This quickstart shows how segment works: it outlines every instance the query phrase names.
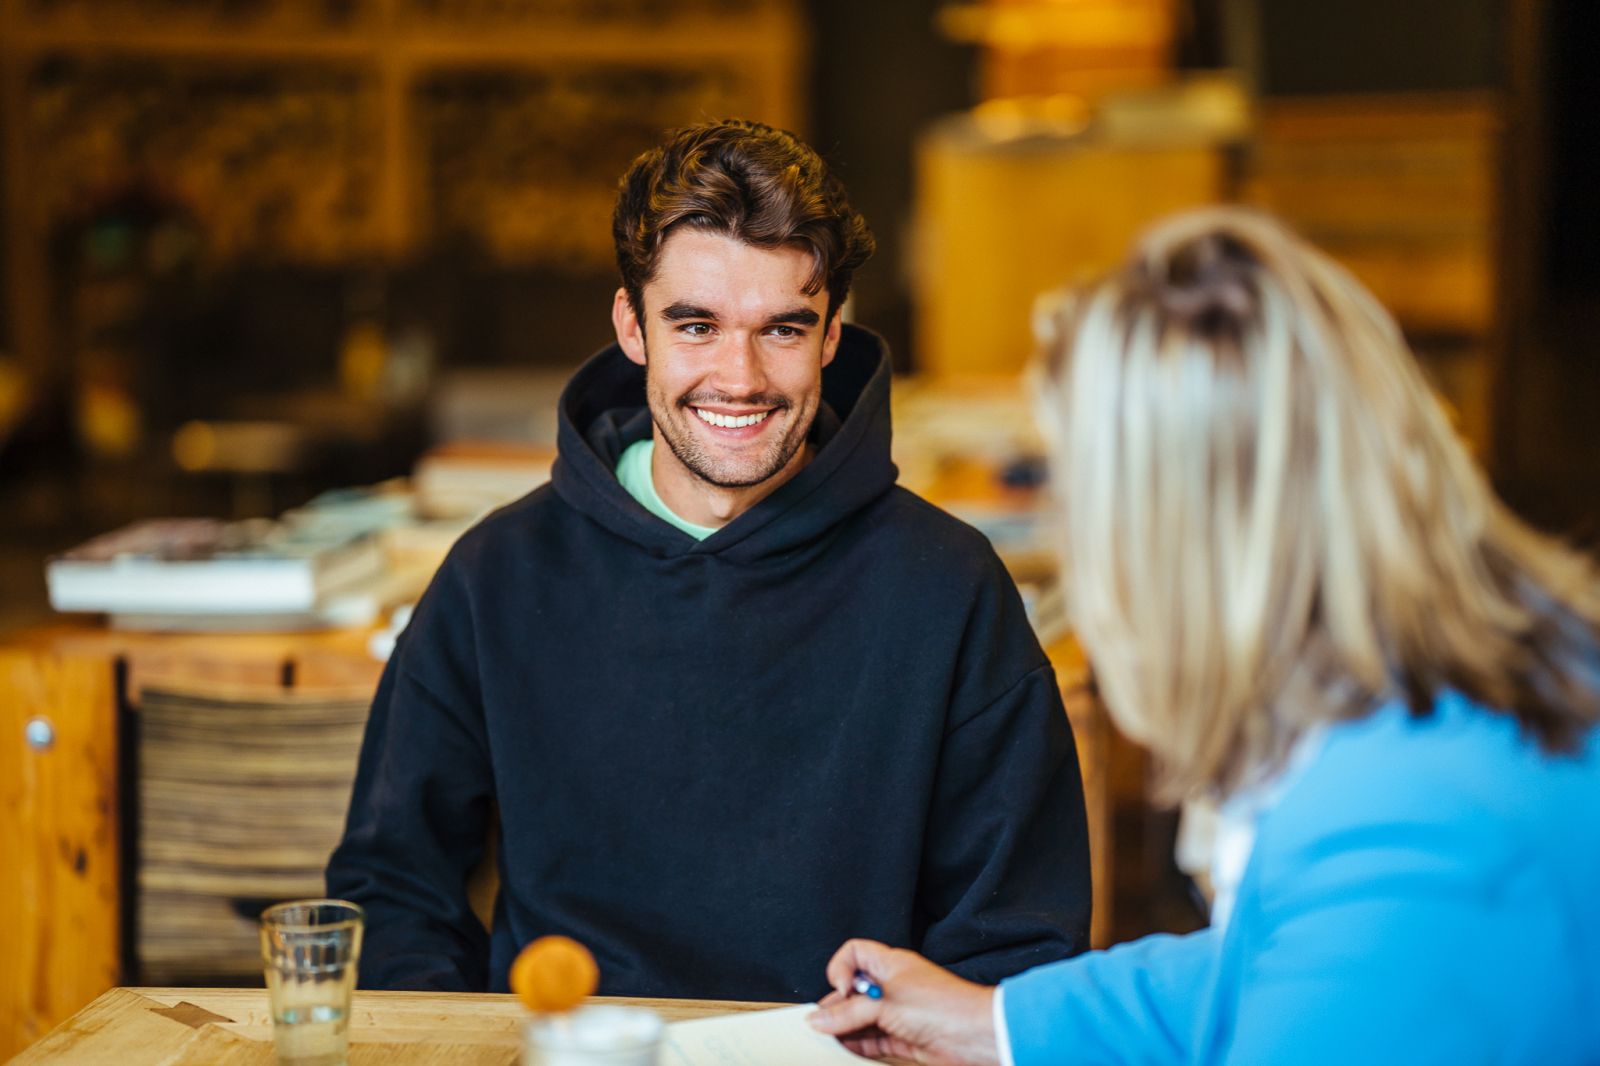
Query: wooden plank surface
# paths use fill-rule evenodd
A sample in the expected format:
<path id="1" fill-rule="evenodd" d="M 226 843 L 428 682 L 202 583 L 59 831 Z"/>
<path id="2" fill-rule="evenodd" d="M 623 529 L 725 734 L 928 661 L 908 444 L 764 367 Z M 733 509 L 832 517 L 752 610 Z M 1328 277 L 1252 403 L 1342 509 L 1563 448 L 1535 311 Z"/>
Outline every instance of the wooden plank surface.
<path id="1" fill-rule="evenodd" d="M 62 1019 L 119 981 L 120 952 L 117 775 L 118 743 L 113 673 L 103 660 L 0 648 L 0 866 L 0 915 L 0 1061 L 22 1049 Z M 28 721 L 47 722 L 54 739 L 38 749 L 24 739 Z"/>
<path id="2" fill-rule="evenodd" d="M 219 1063 L 231 1066 L 270 1066 L 273 1061 L 268 997 L 264 989 L 116 988 L 105 993 L 13 1061 L 13 1066 L 47 1062 L 63 1066 L 115 1063 L 119 1066 L 196 1066 Z M 527 1011 L 510 995 L 357 991 L 351 1004 L 351 1066 L 384 1063 L 407 1066 L 453 1063 L 468 1066 L 512 1066 L 518 1059 Z M 649 1008 L 671 1022 L 774 1007 L 783 1004 L 658 999 L 607 998 L 596 1002 Z"/>
<path id="3" fill-rule="evenodd" d="M 20 638 L 35 646 L 74 656 L 98 656 L 108 662 L 123 661 L 128 665 L 127 691 L 131 698 L 147 686 L 214 691 L 220 686 L 237 685 L 245 688 L 306 687 L 321 689 L 363 688 L 371 692 L 383 667 L 366 649 L 373 627 L 297 633 L 157 633 L 117 630 L 88 623 L 66 623 L 34 631 Z"/>

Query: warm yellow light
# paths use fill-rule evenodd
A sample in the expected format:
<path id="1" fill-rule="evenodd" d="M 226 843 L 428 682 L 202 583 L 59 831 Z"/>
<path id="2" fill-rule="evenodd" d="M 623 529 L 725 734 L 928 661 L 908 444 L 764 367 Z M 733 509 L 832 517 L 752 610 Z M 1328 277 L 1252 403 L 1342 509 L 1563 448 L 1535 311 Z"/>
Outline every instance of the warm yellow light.
<path id="1" fill-rule="evenodd" d="M 209 424 L 199 421 L 190 421 L 179 428 L 174 434 L 171 445 L 173 458 L 180 468 L 190 472 L 208 469 L 213 465 L 216 455 L 216 434 Z"/>

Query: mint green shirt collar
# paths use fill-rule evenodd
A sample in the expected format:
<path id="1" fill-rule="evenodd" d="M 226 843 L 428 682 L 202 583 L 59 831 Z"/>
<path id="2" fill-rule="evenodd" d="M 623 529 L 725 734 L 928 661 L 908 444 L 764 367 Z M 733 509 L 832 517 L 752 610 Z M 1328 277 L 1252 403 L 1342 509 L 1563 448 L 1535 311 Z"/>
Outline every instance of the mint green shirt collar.
<path id="1" fill-rule="evenodd" d="M 647 437 L 628 446 L 619 458 L 615 471 L 618 480 L 627 492 L 649 512 L 699 541 L 716 532 L 715 528 L 698 525 L 687 521 L 676 514 L 659 497 L 653 481 L 652 468 L 654 445 L 653 437 Z"/>

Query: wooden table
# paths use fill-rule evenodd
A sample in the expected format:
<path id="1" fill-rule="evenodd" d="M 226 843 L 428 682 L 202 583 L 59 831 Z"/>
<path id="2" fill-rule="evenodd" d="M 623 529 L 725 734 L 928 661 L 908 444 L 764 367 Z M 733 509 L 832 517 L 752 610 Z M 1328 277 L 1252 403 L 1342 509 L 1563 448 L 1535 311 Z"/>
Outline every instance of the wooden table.
<path id="1" fill-rule="evenodd" d="M 64 1066 L 274 1066 L 268 997 L 265 989 L 112 988 L 83 1008 L 13 1060 L 12 1066 L 48 1063 Z M 447 1066 L 511 1066 L 520 1061 L 521 1027 L 529 1015 L 513 996 L 509 995 L 357 991 L 351 1004 L 350 1066 Z M 670 1022 L 780 1006 L 761 1003 L 616 998 L 600 1002 L 648 1007 Z"/>

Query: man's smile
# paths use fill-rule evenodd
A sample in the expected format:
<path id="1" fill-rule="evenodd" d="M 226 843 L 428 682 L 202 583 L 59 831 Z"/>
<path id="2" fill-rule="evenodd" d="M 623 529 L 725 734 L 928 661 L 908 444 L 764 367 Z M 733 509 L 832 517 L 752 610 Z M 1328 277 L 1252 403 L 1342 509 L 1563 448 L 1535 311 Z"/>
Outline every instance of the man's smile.
<path id="1" fill-rule="evenodd" d="M 757 426 L 764 422 L 775 408 L 768 408 L 752 411 L 734 411 L 726 409 L 721 410 L 691 405 L 691 409 L 701 421 L 711 426 L 723 429 L 741 429 Z"/>

